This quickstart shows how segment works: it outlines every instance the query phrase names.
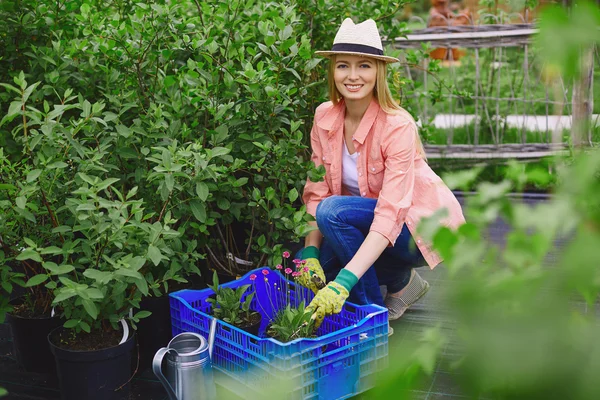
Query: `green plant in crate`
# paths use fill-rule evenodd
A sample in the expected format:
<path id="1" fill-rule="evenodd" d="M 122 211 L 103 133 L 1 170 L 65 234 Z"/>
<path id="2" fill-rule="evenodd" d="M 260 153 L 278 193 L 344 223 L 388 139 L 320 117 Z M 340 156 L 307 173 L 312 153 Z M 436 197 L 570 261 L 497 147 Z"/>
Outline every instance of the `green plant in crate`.
<path id="1" fill-rule="evenodd" d="M 216 270 L 213 272 L 213 283 L 207 286 L 214 291 L 214 297 L 210 297 L 206 300 L 212 305 L 213 316 L 238 327 L 246 327 L 260 322 L 262 316 L 257 312 L 249 308 L 256 292 L 246 293 L 252 285 L 244 285 L 240 286 L 235 289 L 220 286 Z"/>
<path id="2" fill-rule="evenodd" d="M 284 343 L 296 339 L 314 337 L 314 321 L 311 313 L 305 313 L 305 302 L 303 301 L 296 307 L 292 307 L 292 305 L 288 303 L 283 309 L 279 311 L 268 327 L 267 333 L 272 337 Z"/>

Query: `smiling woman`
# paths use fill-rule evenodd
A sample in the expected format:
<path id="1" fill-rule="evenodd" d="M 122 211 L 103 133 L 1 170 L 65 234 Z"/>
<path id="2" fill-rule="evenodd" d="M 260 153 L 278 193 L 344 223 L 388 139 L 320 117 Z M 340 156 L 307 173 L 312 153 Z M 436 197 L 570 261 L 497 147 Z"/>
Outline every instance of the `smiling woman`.
<path id="1" fill-rule="evenodd" d="M 312 274 L 323 275 L 330 281 L 326 287 L 320 290 L 307 308 L 320 323 L 324 316 L 340 312 L 347 298 L 356 303 L 386 305 L 390 319 L 400 318 L 407 309 L 428 291 L 430 285 L 421 278 L 414 268 L 426 264 L 434 268 L 442 259 L 418 234 L 417 227 L 422 218 L 431 216 L 441 209 L 447 209 L 446 217 L 440 217 L 440 223 L 455 229 L 464 222 L 461 207 L 451 192 L 427 164 L 414 119 L 392 98 L 387 81 L 387 63 L 398 62 L 396 58 L 385 56 L 376 23 L 371 19 L 357 25 L 350 19 L 346 19 L 337 33 L 331 50 L 315 52 L 330 58 L 329 75 L 329 101 L 317 107 L 311 136 L 312 160 L 316 166 L 323 165 L 326 171 L 325 180 L 320 182 L 307 181 L 303 196 L 309 214 L 315 217 L 314 230 L 309 233 L 299 257 L 304 259 Z M 384 300 L 379 285 L 387 285 L 387 294 Z"/>

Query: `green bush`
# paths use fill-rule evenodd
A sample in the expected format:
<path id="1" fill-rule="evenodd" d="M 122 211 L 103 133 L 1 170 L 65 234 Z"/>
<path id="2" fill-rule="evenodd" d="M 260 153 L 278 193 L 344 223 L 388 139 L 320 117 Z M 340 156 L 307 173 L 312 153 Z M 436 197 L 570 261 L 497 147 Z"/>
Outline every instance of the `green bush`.
<path id="1" fill-rule="evenodd" d="M 82 329 L 110 316 L 111 323 L 138 305 L 141 296 L 165 293 L 170 281 L 181 281 L 198 272 L 198 263 L 207 257 L 211 267 L 235 275 L 258 265 L 279 263 L 283 246 L 298 241 L 308 230 L 309 217 L 299 199 L 307 175 L 319 180 L 325 172 L 310 165 L 308 139 L 315 107 L 326 98 L 324 61 L 313 57 L 313 50 L 329 47 L 341 19 L 350 15 L 361 21 L 367 15 L 380 19 L 382 34 L 397 37 L 406 27 L 392 17 L 406 2 L 305 1 L 257 2 L 252 0 L 163 2 L 74 1 L 49 5 L 26 0 L 0 3 L 0 45 L 7 50 L 0 60 L 0 107 L 3 111 L 0 134 L 3 156 L 0 180 L 2 288 L 10 293 L 15 283 L 25 286 L 45 311 L 51 303 L 79 309 L 66 316 Z M 115 289 L 119 293 L 115 304 L 107 304 Z M 93 298 L 85 294 L 88 288 L 99 288 Z"/>

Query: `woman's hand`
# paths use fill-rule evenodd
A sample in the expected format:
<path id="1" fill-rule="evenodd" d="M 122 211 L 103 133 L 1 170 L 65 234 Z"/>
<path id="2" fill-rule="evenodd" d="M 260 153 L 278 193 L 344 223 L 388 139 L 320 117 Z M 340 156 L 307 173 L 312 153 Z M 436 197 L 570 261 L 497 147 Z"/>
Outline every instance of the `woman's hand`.
<path id="1" fill-rule="evenodd" d="M 330 315 L 339 313 L 349 295 L 348 291 L 344 286 L 334 281 L 328 284 L 325 288 L 319 291 L 305 310 L 313 313 L 312 317 L 315 321 L 315 328 L 319 327 L 323 321 L 324 317 Z"/>
<path id="2" fill-rule="evenodd" d="M 298 283 L 305 287 L 310 288 L 316 295 L 325 285 L 325 277 L 324 272 L 317 258 L 307 258 L 301 266 L 303 268 L 308 268 L 308 272 L 304 272 L 296 278 Z"/>

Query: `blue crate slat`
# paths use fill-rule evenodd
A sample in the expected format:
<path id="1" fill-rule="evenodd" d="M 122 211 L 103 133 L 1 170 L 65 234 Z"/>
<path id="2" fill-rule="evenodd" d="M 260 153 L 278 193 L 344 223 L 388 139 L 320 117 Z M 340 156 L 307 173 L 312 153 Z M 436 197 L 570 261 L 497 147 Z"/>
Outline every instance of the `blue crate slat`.
<path id="1" fill-rule="evenodd" d="M 247 293 L 256 292 L 250 307 L 263 315 L 258 337 L 223 321 L 218 320 L 213 357 L 213 366 L 215 370 L 215 381 L 243 398 L 258 398 L 268 394 L 273 397 L 273 388 L 285 381 L 285 398 L 296 400 L 318 400 L 345 399 L 372 388 L 376 382 L 376 373 L 387 366 L 388 344 L 387 309 L 374 305 L 359 306 L 348 302 L 340 313 L 326 318 L 317 332 L 317 338 L 302 338 L 286 343 L 264 336 L 268 324 L 287 303 L 297 306 L 304 300 L 308 305 L 313 296 L 311 291 L 286 279 L 277 271 L 261 268 L 248 272 L 243 278 L 221 285 L 234 289 L 243 285 L 251 285 Z M 208 338 L 211 317 L 211 305 L 206 300 L 214 292 L 210 289 L 200 290 L 184 290 L 170 294 L 171 314 L 173 335 L 187 331 L 199 333 Z M 256 275 L 256 280 L 251 280 L 251 275 Z M 264 275 L 262 270 L 268 270 L 268 274 Z"/>

